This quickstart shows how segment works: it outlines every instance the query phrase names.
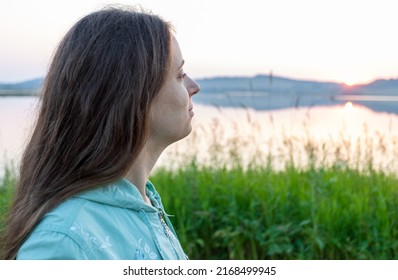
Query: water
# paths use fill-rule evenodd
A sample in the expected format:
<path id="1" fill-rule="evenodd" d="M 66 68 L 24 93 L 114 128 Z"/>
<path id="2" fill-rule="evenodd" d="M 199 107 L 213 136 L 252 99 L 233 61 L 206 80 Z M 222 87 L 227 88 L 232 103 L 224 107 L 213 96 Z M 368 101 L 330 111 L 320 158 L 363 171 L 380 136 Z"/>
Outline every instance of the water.
<path id="1" fill-rule="evenodd" d="M 0 97 L 0 178 L 3 174 L 5 164 L 17 166 L 23 151 L 24 146 L 31 130 L 33 123 L 37 114 L 37 97 Z"/>
<path id="2" fill-rule="evenodd" d="M 216 107 L 197 104 L 194 109 L 196 113 L 193 123 L 195 128 L 193 133 L 186 139 L 175 144 L 165 153 L 166 163 L 175 162 L 176 155 L 181 154 L 185 157 L 195 156 L 199 162 L 204 162 L 217 164 L 217 161 L 235 163 L 239 161 L 242 165 L 253 164 L 266 165 L 268 159 L 272 158 L 272 168 L 285 168 L 287 163 L 293 160 L 296 165 L 304 167 L 313 164 L 319 166 L 330 165 L 336 163 L 360 169 L 367 169 L 371 163 L 374 169 L 379 169 L 389 172 L 398 172 L 398 115 L 373 111 L 363 106 L 348 102 L 343 105 L 293 108 L 287 109 L 263 111 L 256 111 L 251 109 Z"/>
<path id="3" fill-rule="evenodd" d="M 344 105 L 305 107 L 258 111 L 252 109 L 235 107 L 236 108 L 213 106 L 194 103 L 193 131 L 190 136 L 170 146 L 161 157 L 157 166 L 173 168 L 193 158 L 199 163 L 216 164 L 223 162 L 240 162 L 244 165 L 253 163 L 258 164 L 267 164 L 267 159 L 273 158 L 273 168 L 283 168 L 289 160 L 294 160 L 298 164 L 310 164 L 312 160 L 317 164 L 326 164 L 338 161 L 358 167 L 362 164 L 367 164 L 370 158 L 375 167 L 394 172 L 398 171 L 398 114 L 376 112 L 357 104 L 348 102 Z M 32 128 L 37 112 L 37 97 L 7 97 L 0 99 L 0 177 L 4 173 L 4 165 L 11 163 L 18 166 L 23 150 Z"/>
<path id="4" fill-rule="evenodd" d="M 374 111 L 398 114 L 398 96 L 393 92 L 388 95 L 384 95 L 378 92 L 363 94 L 343 94 L 311 92 L 303 92 L 299 90 L 286 90 L 286 92 L 280 92 L 248 91 L 234 92 L 202 93 L 195 97 L 196 101 L 206 104 L 223 107 L 229 106 L 238 107 L 249 107 L 260 111 L 264 110 L 287 109 L 293 107 L 304 107 L 304 108 L 320 106 L 340 106 L 349 101 L 355 101 L 356 104 L 368 107 Z"/>

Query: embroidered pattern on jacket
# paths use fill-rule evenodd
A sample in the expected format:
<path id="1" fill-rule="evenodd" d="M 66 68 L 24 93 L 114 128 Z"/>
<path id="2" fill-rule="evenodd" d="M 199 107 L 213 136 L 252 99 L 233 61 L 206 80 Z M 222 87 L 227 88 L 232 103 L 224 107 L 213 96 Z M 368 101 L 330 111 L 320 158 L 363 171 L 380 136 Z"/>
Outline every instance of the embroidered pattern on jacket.
<path id="1" fill-rule="evenodd" d="M 110 248 L 112 245 L 110 241 L 110 236 L 108 235 L 104 237 L 101 241 L 98 241 L 98 239 L 89 233 L 84 230 L 84 226 L 80 223 L 78 224 L 74 223 L 70 228 L 70 230 L 75 232 L 79 234 L 87 241 L 95 245 L 96 248 L 105 251 L 111 255 L 113 255 L 113 254 Z"/>
<path id="2" fill-rule="evenodd" d="M 134 258 L 138 260 L 144 260 L 148 259 L 148 258 L 153 260 L 158 259 L 158 255 L 152 251 L 151 250 L 150 246 L 147 244 L 145 242 L 141 237 L 138 241 L 139 249 L 136 249 L 135 253 Z"/>

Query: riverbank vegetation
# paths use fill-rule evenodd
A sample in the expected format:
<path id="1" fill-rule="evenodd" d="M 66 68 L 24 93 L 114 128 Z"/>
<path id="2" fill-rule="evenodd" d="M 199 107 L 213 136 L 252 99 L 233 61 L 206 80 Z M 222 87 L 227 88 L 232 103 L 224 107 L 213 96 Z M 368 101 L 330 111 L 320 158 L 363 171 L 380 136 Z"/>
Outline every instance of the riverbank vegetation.
<path id="1" fill-rule="evenodd" d="M 194 259 L 394 259 L 398 257 L 398 181 L 396 177 L 373 171 L 362 173 L 352 169 L 337 167 L 301 170 L 292 166 L 284 171 L 275 171 L 265 168 L 256 168 L 244 170 L 238 167 L 230 169 L 199 167 L 193 163 L 188 167 L 175 171 L 159 170 L 152 179 L 161 193 L 163 201 L 171 215 L 179 236 L 189 256 Z"/>
<path id="2" fill-rule="evenodd" d="M 397 259 L 398 252 L 398 179 L 392 175 L 387 175 L 379 171 L 361 172 L 340 166 L 304 170 L 292 166 L 282 171 L 275 171 L 266 167 L 260 167 L 244 169 L 238 166 L 231 168 L 222 168 L 200 167 L 193 163 L 176 170 L 158 169 L 151 179 L 161 193 L 163 202 L 170 215 L 183 246 L 191 259 Z M 3 230 L 5 213 L 10 203 L 16 178 L 8 169 L 0 184 L 0 226 Z"/>
<path id="3" fill-rule="evenodd" d="M 6 220 L 7 212 L 10 206 L 13 196 L 16 183 L 16 172 L 11 169 L 8 167 L 6 167 L 4 173 L 2 177 L 0 177 L 0 235 L 3 233 L 5 225 Z"/>

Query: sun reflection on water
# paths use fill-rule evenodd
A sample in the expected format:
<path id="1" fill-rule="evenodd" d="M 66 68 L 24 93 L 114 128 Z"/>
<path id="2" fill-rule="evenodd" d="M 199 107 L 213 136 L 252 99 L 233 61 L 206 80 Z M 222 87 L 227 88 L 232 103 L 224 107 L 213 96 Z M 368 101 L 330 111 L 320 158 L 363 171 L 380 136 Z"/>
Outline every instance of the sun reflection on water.
<path id="1" fill-rule="evenodd" d="M 350 102 L 346 102 L 344 106 L 344 110 L 346 113 L 347 114 L 352 113 L 352 112 L 354 108 L 353 104 L 351 103 L 353 102 L 348 101 Z"/>

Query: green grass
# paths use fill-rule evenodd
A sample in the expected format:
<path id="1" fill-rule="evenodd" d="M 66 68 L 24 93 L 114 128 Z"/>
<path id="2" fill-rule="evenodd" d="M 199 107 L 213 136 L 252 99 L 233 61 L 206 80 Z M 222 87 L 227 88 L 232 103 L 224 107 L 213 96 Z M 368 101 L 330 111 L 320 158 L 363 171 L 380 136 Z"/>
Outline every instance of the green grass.
<path id="1" fill-rule="evenodd" d="M 169 214 L 176 216 L 171 218 L 184 248 L 191 259 L 398 259 L 398 181 L 396 177 L 379 172 L 371 172 L 365 173 L 337 167 L 302 170 L 293 167 L 282 171 L 275 171 L 265 168 L 243 169 L 238 167 L 230 169 L 202 167 L 192 164 L 176 171 L 158 170 L 152 178 L 153 183 L 157 186 Z"/>
<path id="2" fill-rule="evenodd" d="M 176 229 L 183 247 L 191 259 L 398 259 L 398 179 L 391 175 L 387 175 L 379 171 L 361 172 L 352 169 L 337 167 L 310 169 L 300 169 L 292 166 L 282 171 L 259 167 L 244 169 L 238 166 L 231 168 L 198 166 L 193 163 L 185 167 L 175 170 L 158 169 L 151 178 L 161 194 L 163 202 Z M 15 184 L 15 174 L 8 169 L 0 182 L 0 226 L 3 230 L 5 213 L 9 206 Z"/>
<path id="3" fill-rule="evenodd" d="M 4 230 L 6 217 L 6 214 L 10 206 L 14 191 L 14 188 L 16 184 L 16 175 L 15 177 L 16 172 L 11 169 L 7 167 L 5 170 L 3 177 L 0 177 L 0 236 L 1 236 Z M 0 247 L 1 249 L 1 245 L 0 243 Z"/>

